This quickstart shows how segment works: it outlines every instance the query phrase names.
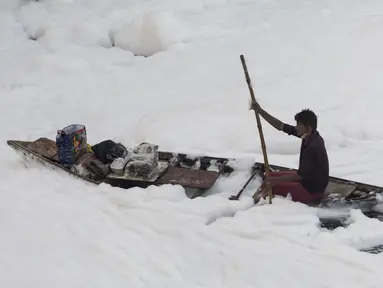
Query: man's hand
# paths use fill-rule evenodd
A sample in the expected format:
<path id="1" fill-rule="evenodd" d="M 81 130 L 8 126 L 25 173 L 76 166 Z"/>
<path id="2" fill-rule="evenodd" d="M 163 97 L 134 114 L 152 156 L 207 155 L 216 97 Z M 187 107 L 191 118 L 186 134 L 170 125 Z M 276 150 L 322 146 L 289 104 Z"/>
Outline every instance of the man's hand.
<path id="1" fill-rule="evenodd" d="M 250 98 L 249 105 L 249 110 L 254 110 L 258 112 L 259 113 L 260 113 L 262 109 L 261 108 L 258 102 L 256 101 L 252 101 Z"/>
<path id="2" fill-rule="evenodd" d="M 250 98 L 249 105 L 249 110 L 253 110 L 259 113 L 260 116 L 264 119 L 272 126 L 276 129 L 280 131 L 283 130 L 283 122 L 282 122 L 276 118 L 269 114 L 264 110 L 261 107 L 257 101 L 252 101 Z"/>

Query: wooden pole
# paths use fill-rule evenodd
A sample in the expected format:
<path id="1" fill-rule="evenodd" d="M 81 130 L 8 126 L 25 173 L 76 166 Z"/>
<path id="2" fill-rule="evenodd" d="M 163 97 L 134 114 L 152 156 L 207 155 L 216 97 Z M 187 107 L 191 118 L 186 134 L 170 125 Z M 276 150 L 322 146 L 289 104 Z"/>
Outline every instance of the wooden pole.
<path id="1" fill-rule="evenodd" d="M 264 138 L 263 131 L 260 118 L 259 113 L 256 108 L 254 109 L 260 138 L 263 155 L 266 175 L 267 174 L 268 174 L 270 170 L 266 150 L 266 146 Z M 240 55 L 240 57 L 244 71 L 246 79 L 252 100 L 254 102 L 256 101 L 250 78 L 245 61 L 244 55 Z M 273 203 L 272 202 L 272 191 L 270 183 L 266 179 L 266 187 L 268 194 L 269 200 L 269 204 Z M 255 195 L 254 193 L 253 198 Z"/>

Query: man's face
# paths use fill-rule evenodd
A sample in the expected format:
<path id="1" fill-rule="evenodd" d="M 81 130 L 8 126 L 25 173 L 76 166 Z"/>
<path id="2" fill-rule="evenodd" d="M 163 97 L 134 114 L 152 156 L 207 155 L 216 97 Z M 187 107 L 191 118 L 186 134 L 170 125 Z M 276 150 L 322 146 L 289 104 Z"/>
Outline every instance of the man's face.
<path id="1" fill-rule="evenodd" d="M 307 126 L 306 128 L 303 124 L 304 123 L 298 122 L 297 123 L 295 127 L 297 131 L 298 136 L 300 137 L 306 133 L 308 132 Z"/>

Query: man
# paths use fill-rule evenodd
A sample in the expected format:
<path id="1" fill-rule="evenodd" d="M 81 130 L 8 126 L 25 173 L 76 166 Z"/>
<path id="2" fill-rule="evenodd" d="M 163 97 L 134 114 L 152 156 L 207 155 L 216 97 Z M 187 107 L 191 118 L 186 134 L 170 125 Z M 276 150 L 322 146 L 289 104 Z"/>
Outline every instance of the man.
<path id="1" fill-rule="evenodd" d="M 285 197 L 290 193 L 292 201 L 301 202 L 307 204 L 319 200 L 324 196 L 324 192 L 328 184 L 329 178 L 329 165 L 327 153 L 323 139 L 317 130 L 317 117 L 311 110 L 307 109 L 303 110 L 295 115 L 296 126 L 292 126 L 284 123 L 274 117 L 261 108 L 259 104 L 256 102 L 252 104 L 252 109 L 256 109 L 263 118 L 272 126 L 278 130 L 290 135 L 292 135 L 302 139 L 299 163 L 299 167 L 297 171 L 275 172 L 271 172 L 266 176 L 270 183 L 272 188 L 273 194 Z M 261 186 L 261 190 L 258 197 L 255 197 L 254 202 L 258 202 L 261 197 L 266 197 L 265 183 Z"/>

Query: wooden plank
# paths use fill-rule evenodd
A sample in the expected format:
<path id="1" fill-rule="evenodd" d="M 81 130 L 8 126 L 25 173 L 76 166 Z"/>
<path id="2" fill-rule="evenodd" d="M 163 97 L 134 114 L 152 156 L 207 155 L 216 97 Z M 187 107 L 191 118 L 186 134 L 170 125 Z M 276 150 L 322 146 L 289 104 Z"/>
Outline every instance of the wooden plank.
<path id="1" fill-rule="evenodd" d="M 38 154 L 47 158 L 54 161 L 59 162 L 58 153 L 58 149 L 56 145 L 56 142 L 47 138 L 42 137 L 35 141 L 29 143 L 26 147 L 28 149 L 33 151 Z"/>
<path id="2" fill-rule="evenodd" d="M 208 189 L 213 186 L 213 185 L 219 176 L 219 173 L 213 171 L 195 170 L 186 168 L 176 167 L 169 167 L 165 174 L 156 182 L 159 184 L 177 184 L 185 187 L 205 189 Z"/>

